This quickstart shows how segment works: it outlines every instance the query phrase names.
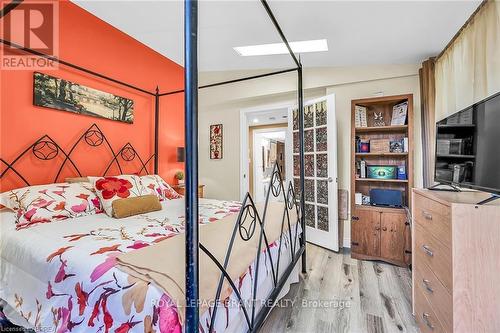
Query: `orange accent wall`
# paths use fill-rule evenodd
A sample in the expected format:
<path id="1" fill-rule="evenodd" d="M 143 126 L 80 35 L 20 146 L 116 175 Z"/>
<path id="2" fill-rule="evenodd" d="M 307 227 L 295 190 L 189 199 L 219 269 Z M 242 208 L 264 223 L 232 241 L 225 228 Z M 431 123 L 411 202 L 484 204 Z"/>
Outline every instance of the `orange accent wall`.
<path id="1" fill-rule="evenodd" d="M 10 162 L 23 150 L 44 134 L 48 134 L 66 151 L 92 123 L 96 123 L 107 137 L 116 152 L 130 141 L 144 160 L 154 153 L 154 97 L 121 86 L 62 65 L 57 70 L 41 71 L 50 75 L 70 80 L 77 83 L 134 100 L 134 124 L 127 124 L 115 121 L 74 114 L 68 112 L 33 106 L 33 70 L 1 70 L 0 81 L 0 156 Z M 178 89 L 183 86 L 183 68 L 132 38 L 70 2 L 59 2 L 59 57 L 69 62 L 92 70 L 152 92 L 159 86 L 162 92 Z M 184 146 L 183 94 L 172 95 L 160 99 L 160 174 L 172 184 L 174 172 L 183 168 L 183 163 L 176 163 L 176 146 Z M 104 147 L 93 148 L 81 143 L 75 152 L 75 159 L 82 173 L 89 175 L 97 175 L 103 172 L 111 157 Z M 58 167 L 57 158 L 50 161 L 38 161 L 30 155 L 15 165 L 29 181 L 35 184 L 52 182 Z M 0 181 L 0 190 L 4 191 L 10 188 L 24 186 L 17 176 L 11 170 Z M 68 164 L 59 180 L 63 182 L 64 176 L 75 175 L 74 170 Z M 124 172 L 138 171 L 138 164 L 129 166 Z M 117 169 L 113 168 L 110 173 L 118 173 Z M 153 171 L 153 162 L 149 169 Z M 1 170 L 5 170 L 5 166 L 1 165 Z M 8 51 L 2 49 L 1 54 Z"/>

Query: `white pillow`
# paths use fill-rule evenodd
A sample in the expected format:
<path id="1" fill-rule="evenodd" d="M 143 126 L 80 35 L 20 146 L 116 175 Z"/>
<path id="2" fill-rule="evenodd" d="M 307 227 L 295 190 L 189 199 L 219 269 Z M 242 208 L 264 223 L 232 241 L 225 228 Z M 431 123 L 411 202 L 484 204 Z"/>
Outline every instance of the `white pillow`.
<path id="1" fill-rule="evenodd" d="M 157 175 L 146 175 L 140 177 L 142 183 L 145 188 L 149 193 L 147 194 L 153 194 L 157 196 L 160 201 L 167 200 L 182 198 L 182 196 L 175 191 L 170 185 L 163 180 L 161 176 Z"/>
<path id="2" fill-rule="evenodd" d="M 54 184 L 40 185 L 26 187 L 5 192 L 0 194 L 0 203 L 6 207 L 17 212 L 16 225 L 16 229 L 22 229 L 38 223 L 44 223 L 61 220 L 69 218 L 95 214 L 102 212 L 100 201 L 89 184 L 77 183 L 72 184 L 66 183 L 58 183 Z"/>

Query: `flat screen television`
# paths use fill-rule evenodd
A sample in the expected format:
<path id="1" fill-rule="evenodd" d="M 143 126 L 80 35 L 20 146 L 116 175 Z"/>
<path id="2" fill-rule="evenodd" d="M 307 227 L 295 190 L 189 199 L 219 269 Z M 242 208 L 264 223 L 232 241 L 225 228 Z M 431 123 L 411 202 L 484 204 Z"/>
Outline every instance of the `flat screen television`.
<path id="1" fill-rule="evenodd" d="M 500 92 L 477 103 L 438 122 L 436 128 L 435 179 L 438 183 L 476 189 L 500 195 Z"/>

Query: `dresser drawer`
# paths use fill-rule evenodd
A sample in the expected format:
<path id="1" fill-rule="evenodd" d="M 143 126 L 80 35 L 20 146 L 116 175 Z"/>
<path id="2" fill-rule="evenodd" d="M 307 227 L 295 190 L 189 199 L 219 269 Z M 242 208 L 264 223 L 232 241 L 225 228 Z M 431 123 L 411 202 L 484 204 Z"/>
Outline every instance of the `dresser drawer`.
<path id="1" fill-rule="evenodd" d="M 435 275 L 443 284 L 447 290 L 451 293 L 452 287 L 452 266 L 451 249 L 438 240 L 426 230 L 418 224 L 414 224 L 414 229 L 415 247 L 413 250 L 413 254 L 415 262 L 413 266 L 418 267 L 425 263 Z"/>
<path id="2" fill-rule="evenodd" d="M 451 211 L 449 207 L 433 200 L 427 198 L 418 194 L 416 194 L 414 198 L 414 207 L 413 216 L 415 223 L 418 223 L 438 239 L 442 241 L 444 245 L 451 248 Z"/>
<path id="3" fill-rule="evenodd" d="M 415 294 L 415 318 L 420 329 L 422 333 L 435 333 L 452 332 L 444 329 L 444 328 L 437 317 L 428 301 L 424 295 L 424 291 L 420 288 L 420 284 L 416 284 Z"/>
<path id="4" fill-rule="evenodd" d="M 415 271 L 415 279 L 414 284 L 419 287 L 419 292 L 423 293 L 430 304 L 434 312 L 445 329 L 451 332 L 453 324 L 452 296 L 445 288 L 426 264 L 421 263 L 420 265 L 414 267 Z"/>

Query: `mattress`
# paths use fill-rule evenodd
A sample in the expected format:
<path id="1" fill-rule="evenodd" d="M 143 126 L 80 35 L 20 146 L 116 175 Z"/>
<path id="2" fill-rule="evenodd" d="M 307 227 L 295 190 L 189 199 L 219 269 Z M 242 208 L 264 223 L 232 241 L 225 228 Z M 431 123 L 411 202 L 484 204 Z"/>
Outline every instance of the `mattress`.
<path id="1" fill-rule="evenodd" d="M 163 201 L 161 211 L 120 219 L 113 219 L 101 214 L 36 225 L 31 228 L 15 231 L 14 213 L 5 209 L 0 212 L 0 299 L 7 304 L 5 313 L 9 320 L 20 326 L 42 331 L 70 332 L 182 332 L 182 324 L 179 319 L 177 306 L 171 300 L 168 293 L 150 283 L 135 279 L 115 267 L 117 255 L 145 247 L 173 236 L 184 231 L 184 199 Z M 230 297 L 220 304 L 215 322 L 215 332 L 245 332 L 248 328 L 234 292 Z M 254 261 L 236 283 L 244 300 L 251 300 L 255 266 L 259 268 L 259 275 L 257 299 L 264 300 L 273 288 L 272 273 L 263 262 L 259 265 Z M 240 205 L 235 202 L 200 199 L 200 224 L 214 223 L 228 215 L 239 211 Z M 290 240 L 285 233 L 282 238 L 280 272 L 291 262 Z M 200 332 L 208 332 L 212 312 L 209 308 L 200 318 Z M 296 267 L 282 293 L 286 293 L 290 284 L 298 281 L 298 267 Z M 270 246 L 271 256 L 277 259 L 280 239 Z M 264 262 L 268 256 L 260 256 Z"/>

